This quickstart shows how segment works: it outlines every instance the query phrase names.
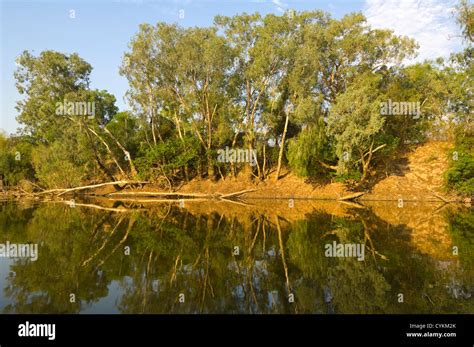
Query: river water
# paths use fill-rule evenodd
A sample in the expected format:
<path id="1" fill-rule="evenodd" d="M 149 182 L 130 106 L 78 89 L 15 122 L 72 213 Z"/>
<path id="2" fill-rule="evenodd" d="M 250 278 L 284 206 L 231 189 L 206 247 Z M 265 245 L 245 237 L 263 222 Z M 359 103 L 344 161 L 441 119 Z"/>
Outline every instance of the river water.
<path id="1" fill-rule="evenodd" d="M 474 313 L 474 210 L 464 206 L 424 203 L 366 202 L 362 205 L 327 201 L 301 200 L 249 200 L 245 202 L 201 201 L 188 200 L 181 202 L 117 201 L 94 200 L 71 203 L 57 202 L 0 202 L 0 245 L 3 252 L 0 258 L 0 312 L 7 313 L 297 313 Z M 37 257 L 14 257 L 5 250 L 20 244 L 37 245 Z"/>

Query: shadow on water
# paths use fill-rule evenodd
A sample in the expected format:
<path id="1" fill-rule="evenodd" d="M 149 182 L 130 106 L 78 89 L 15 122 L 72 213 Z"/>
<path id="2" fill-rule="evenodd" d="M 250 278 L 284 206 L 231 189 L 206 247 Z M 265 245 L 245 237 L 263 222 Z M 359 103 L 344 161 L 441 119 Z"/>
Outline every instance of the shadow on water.
<path id="1" fill-rule="evenodd" d="M 229 202 L 141 203 L 96 201 L 84 203 L 71 206 L 61 203 L 0 203 L 0 243 L 38 243 L 39 255 L 37 260 L 0 258 L 0 310 L 5 313 L 344 313 L 474 313 L 474 212 L 466 208 L 417 203 L 398 208 L 396 202 L 372 202 L 363 207 L 335 202 L 295 200 L 294 206 L 285 201 L 254 200 L 245 205 Z M 341 245 L 360 245 L 364 256 L 344 253 L 345 257 L 328 257 L 328 246 Z"/>

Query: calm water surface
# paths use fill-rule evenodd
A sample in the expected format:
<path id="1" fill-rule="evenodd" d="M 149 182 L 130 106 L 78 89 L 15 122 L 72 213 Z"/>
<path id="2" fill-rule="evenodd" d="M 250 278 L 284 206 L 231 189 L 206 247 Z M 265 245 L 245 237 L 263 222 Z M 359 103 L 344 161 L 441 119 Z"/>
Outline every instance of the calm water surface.
<path id="1" fill-rule="evenodd" d="M 38 244 L 38 260 L 0 257 L 0 311 L 6 313 L 330 313 L 474 313 L 474 211 L 470 208 L 426 203 L 406 203 L 400 209 L 395 202 L 366 202 L 363 206 L 333 202 L 295 200 L 294 207 L 290 207 L 287 200 L 251 200 L 246 203 L 185 201 L 184 206 L 174 202 L 157 203 L 121 201 L 115 202 L 96 200 L 70 206 L 61 202 L 32 203 L 28 202 L 0 203 L 0 244 Z M 364 246 L 364 258 L 361 262 L 355 257 L 326 257 L 326 244 L 356 244 Z"/>

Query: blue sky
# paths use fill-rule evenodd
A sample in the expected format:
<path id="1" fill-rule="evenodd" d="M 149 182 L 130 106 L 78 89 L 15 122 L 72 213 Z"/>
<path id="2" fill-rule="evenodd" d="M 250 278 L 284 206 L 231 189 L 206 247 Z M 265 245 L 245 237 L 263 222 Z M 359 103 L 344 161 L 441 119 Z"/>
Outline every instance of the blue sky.
<path id="1" fill-rule="evenodd" d="M 47 49 L 68 53 L 76 52 L 93 66 L 91 80 L 93 88 L 105 89 L 116 96 L 118 107 L 122 110 L 128 109 L 123 97 L 128 87 L 127 80 L 118 74 L 118 68 L 129 41 L 136 32 L 140 23 L 177 22 L 184 26 L 206 26 L 211 24 L 215 15 L 231 15 L 243 12 L 280 13 L 287 9 L 303 10 L 322 9 L 337 18 L 351 12 L 361 11 L 367 15 L 370 24 L 376 27 L 387 27 L 393 29 L 396 33 L 411 36 L 418 40 L 421 46 L 419 59 L 432 58 L 446 55 L 461 48 L 460 40 L 456 38 L 457 30 L 452 13 L 455 0 L 281 0 L 104 0 L 68 1 L 64 0 L 34 1 L 24 1 L 0 0 L 0 35 L 1 39 L 0 52 L 0 128 L 9 133 L 15 132 L 17 128 L 15 104 L 21 97 L 16 91 L 13 75 L 15 68 L 15 58 L 25 50 L 31 51 L 36 55 Z M 180 18 L 180 11 L 184 11 L 184 18 Z M 76 18 L 70 18 L 73 10 Z"/>

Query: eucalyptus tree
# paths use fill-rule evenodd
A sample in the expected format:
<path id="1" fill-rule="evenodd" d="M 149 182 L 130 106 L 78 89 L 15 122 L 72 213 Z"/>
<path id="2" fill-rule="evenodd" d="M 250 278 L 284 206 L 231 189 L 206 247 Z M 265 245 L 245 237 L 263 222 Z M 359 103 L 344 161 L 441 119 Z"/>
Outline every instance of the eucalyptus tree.
<path id="1" fill-rule="evenodd" d="M 159 122 L 157 115 L 171 119 L 176 129 L 175 135 L 182 139 L 186 130 L 191 132 L 198 138 L 207 161 L 208 175 L 212 178 L 214 162 L 212 152 L 214 148 L 215 132 L 219 123 L 226 117 L 226 110 L 231 103 L 228 97 L 229 73 L 233 63 L 233 53 L 223 37 L 219 36 L 216 28 L 192 28 L 184 29 L 174 25 L 159 23 L 155 27 L 142 25 L 139 32 L 131 42 L 131 52 L 126 53 L 121 73 L 129 79 L 130 85 L 128 96 L 132 104 L 142 111 L 149 109 L 153 135 L 156 131 L 154 124 Z M 164 140 L 158 129 L 159 139 Z"/>
<path id="2" fill-rule="evenodd" d="M 98 167 L 109 179 L 114 179 L 114 170 L 105 162 L 111 159 L 122 176 L 128 176 L 119 163 L 116 152 L 121 150 L 126 158 L 128 152 L 108 129 L 106 125 L 113 117 L 117 110 L 114 96 L 104 91 L 90 90 L 90 74 L 93 67 L 76 54 L 68 54 L 47 50 L 35 56 L 25 50 L 17 59 L 17 68 L 15 75 L 17 90 L 25 97 L 17 102 L 18 122 L 24 126 L 23 131 L 33 137 L 39 144 L 35 163 L 41 177 L 53 176 L 61 170 L 61 165 L 70 166 L 70 174 L 77 168 L 77 173 L 75 184 L 87 177 L 97 176 L 94 169 Z M 128 163 L 132 177 L 136 174 L 131 157 Z M 60 184 L 61 180 L 57 181 L 54 185 Z M 48 186 L 52 182 L 44 182 Z M 112 144 L 117 148 L 111 148 Z"/>
<path id="3" fill-rule="evenodd" d="M 380 112 L 380 104 L 383 99 L 381 99 L 378 84 L 380 83 L 379 76 L 369 75 L 365 75 L 359 77 L 347 90 L 336 98 L 336 103 L 332 106 L 330 115 L 328 118 L 328 133 L 334 137 L 336 146 L 335 150 L 339 159 L 338 166 L 338 173 L 343 174 L 348 173 L 349 166 L 359 162 L 362 164 L 362 172 L 361 181 L 364 181 L 367 176 L 369 167 L 375 150 L 380 147 L 376 145 L 384 146 L 378 142 L 378 136 L 383 128 L 384 120 Z M 357 161 L 352 160 L 356 157 Z"/>
<path id="4" fill-rule="evenodd" d="M 276 93 L 277 86 L 281 75 L 281 69 L 285 63 L 285 57 L 281 54 L 284 47 L 278 46 L 281 44 L 285 45 L 287 30 L 285 21 L 277 16 L 268 16 L 263 18 L 257 13 L 252 15 L 244 14 L 231 17 L 218 16 L 214 19 L 216 26 L 224 31 L 227 40 L 236 53 L 233 72 L 230 82 L 235 86 L 234 102 L 241 107 L 241 123 L 245 128 L 246 144 L 250 152 L 254 152 L 256 137 L 256 128 L 263 110 L 266 96 L 271 93 Z M 260 166 L 257 160 L 256 168 L 260 177 Z"/>
<path id="5" fill-rule="evenodd" d="M 322 94 L 317 87 L 318 83 L 317 78 L 320 69 L 318 56 L 321 48 L 321 36 L 329 20 L 329 16 L 319 11 L 296 13 L 291 12 L 286 16 L 287 32 L 284 42 L 280 43 L 281 55 L 286 59 L 284 67 L 280 73 L 281 77 L 279 85 L 280 92 L 277 112 L 283 117 L 279 119 L 284 120 L 280 143 L 280 148 L 275 176 L 275 180 L 279 179 L 283 158 L 290 119 L 294 125 L 306 127 L 310 125 L 319 124 L 322 114 Z M 272 113 L 274 104 L 272 100 Z"/>
<path id="6" fill-rule="evenodd" d="M 457 9 L 457 22 L 461 27 L 462 31 L 462 35 L 465 40 L 469 42 L 474 42 L 474 4 L 470 3 L 466 0 L 460 0 Z"/>
<path id="7" fill-rule="evenodd" d="M 248 149 L 252 152 L 255 147 L 257 124 L 263 124 L 263 128 L 273 133 L 275 142 L 280 144 L 276 177 L 278 179 L 282 161 L 289 124 L 290 114 L 295 109 L 301 113 L 302 105 L 309 105 L 308 100 L 302 96 L 308 93 L 298 86 L 296 74 L 298 69 L 302 69 L 302 61 L 295 64 L 300 47 L 304 47 L 302 36 L 303 31 L 306 26 L 313 23 L 323 23 L 326 17 L 321 11 L 297 13 L 289 10 L 284 16 L 268 15 L 262 18 L 258 13 L 251 15 L 245 14 L 232 17 L 217 16 L 215 20 L 216 25 L 223 30 L 228 41 L 238 51 L 231 81 L 237 85 L 237 92 L 234 100 L 242 109 L 241 121 L 245 126 L 245 131 Z M 264 178 L 259 163 L 256 167 L 258 177 Z"/>
<path id="8" fill-rule="evenodd" d="M 345 91 L 347 87 L 358 75 L 370 72 L 375 72 L 385 67 L 397 66 L 403 63 L 404 59 L 414 56 L 417 45 L 414 40 L 401 36 L 395 36 L 391 30 L 372 29 L 368 24 L 365 17 L 360 12 L 344 16 L 341 20 L 332 19 L 327 27 L 321 49 L 322 53 L 318 56 L 321 69 L 320 75 L 321 89 L 326 101 L 331 105 L 339 94 Z"/>
<path id="9" fill-rule="evenodd" d="M 230 103 L 228 91 L 229 85 L 229 71 L 232 67 L 233 61 L 233 51 L 228 45 L 223 37 L 217 35 L 217 28 L 193 28 L 187 30 L 177 45 L 177 49 L 180 54 L 180 63 L 176 68 L 176 75 L 179 85 L 175 87 L 175 93 L 180 105 L 189 116 L 191 126 L 206 153 L 209 177 L 214 177 L 214 161 L 212 157 L 212 151 L 214 147 L 215 132 L 219 124 L 224 122 L 226 113 Z"/>
<path id="10" fill-rule="evenodd" d="M 55 140 L 61 133 L 68 122 L 65 118 L 56 116 L 56 103 L 63 103 L 65 94 L 77 92 L 88 88 L 90 83 L 89 77 L 93 67 L 76 54 L 66 55 L 58 52 L 46 50 L 42 52 L 36 57 L 26 50 L 16 59 L 17 69 L 14 74 L 17 89 L 21 95 L 26 96 L 17 102 L 16 108 L 19 113 L 17 117 L 18 122 L 24 126 L 24 131 L 43 141 L 49 142 Z"/>
<path id="11" fill-rule="evenodd" d="M 448 108 L 446 107 L 449 99 L 449 93 L 446 87 L 446 79 L 440 68 L 435 64 L 431 62 L 426 62 L 389 70 L 386 74 L 386 82 L 384 87 L 386 95 L 385 102 L 400 102 L 409 103 L 416 106 L 416 112 L 397 112 L 401 114 L 392 114 L 385 117 L 386 121 L 385 129 L 386 133 L 393 137 L 398 139 L 397 147 L 401 147 L 406 144 L 417 143 L 425 140 L 427 132 L 436 133 L 440 133 L 445 130 L 442 125 L 443 121 L 448 115 Z"/>
<path id="12" fill-rule="evenodd" d="M 158 154 L 162 158 L 156 158 L 157 153 L 161 153 L 161 147 L 165 146 L 165 142 L 172 137 L 178 138 L 183 148 L 187 146 L 186 136 L 187 132 L 191 133 L 189 122 L 190 115 L 185 113 L 183 107 L 181 107 L 175 91 L 179 84 L 175 69 L 181 62 L 181 58 L 177 48 L 178 43 L 184 35 L 184 31 L 180 26 L 157 22 L 156 26 L 141 24 L 138 31 L 129 44 L 130 50 L 124 54 L 123 62 L 119 72 L 128 79 L 129 87 L 126 96 L 134 114 L 138 117 L 145 141 L 141 146 L 140 165 L 145 176 L 149 176 L 148 172 L 153 165 L 148 161 L 153 160 L 161 167 L 167 163 L 166 155 Z M 148 151 L 143 150 L 143 144 L 148 146 Z M 185 170 L 187 178 L 187 164 Z M 162 169 L 159 175 L 163 175 Z"/>
<path id="13" fill-rule="evenodd" d="M 174 70 L 179 63 L 179 58 L 176 49 L 177 42 L 183 34 L 183 30 L 177 26 L 159 23 L 155 26 L 148 24 L 141 24 L 138 31 L 129 44 L 130 51 L 126 52 L 120 70 L 120 74 L 126 77 L 130 87 L 126 94 L 128 100 L 135 114 L 140 115 L 143 122 L 151 134 L 153 144 L 163 140 L 160 128 L 162 117 L 161 110 L 165 107 L 164 102 L 173 95 L 172 85 L 175 81 Z"/>
<path id="14" fill-rule="evenodd" d="M 414 56 L 417 45 L 412 39 L 396 36 L 389 30 L 372 29 L 367 24 L 363 14 L 352 14 L 344 17 L 340 20 L 332 20 L 327 29 L 325 46 L 327 49 L 320 55 L 321 77 L 321 91 L 327 106 L 325 111 L 327 115 L 327 133 L 334 147 L 338 160 L 338 166 L 333 166 L 321 163 L 325 167 L 335 169 L 340 173 L 347 173 L 347 165 L 361 164 L 361 181 L 365 180 L 374 152 L 383 146 L 383 142 L 376 146 L 383 129 L 383 120 L 380 113 L 380 95 L 384 92 L 381 77 L 386 69 L 400 66 L 405 59 Z"/>

